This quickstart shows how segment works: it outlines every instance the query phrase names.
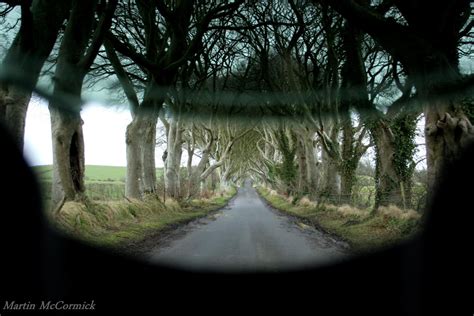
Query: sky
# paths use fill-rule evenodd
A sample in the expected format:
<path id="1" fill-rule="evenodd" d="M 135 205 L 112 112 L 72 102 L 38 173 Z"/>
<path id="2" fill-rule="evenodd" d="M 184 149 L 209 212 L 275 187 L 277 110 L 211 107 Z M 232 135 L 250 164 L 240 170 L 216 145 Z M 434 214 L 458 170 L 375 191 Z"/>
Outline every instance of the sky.
<path id="1" fill-rule="evenodd" d="M 105 107 L 95 103 L 87 103 L 81 113 L 84 123 L 83 128 L 85 144 L 85 163 L 88 165 L 97 165 L 126 166 L 126 157 L 125 134 L 126 128 L 132 119 L 128 109 L 117 107 Z M 25 134 L 25 146 L 24 153 L 30 165 L 47 165 L 52 164 L 52 148 L 50 118 L 49 111 L 46 103 L 35 98 L 30 103 L 27 115 Z M 159 168 L 163 165 L 161 157 L 163 152 L 162 148 L 157 148 L 156 153 L 156 163 Z"/>

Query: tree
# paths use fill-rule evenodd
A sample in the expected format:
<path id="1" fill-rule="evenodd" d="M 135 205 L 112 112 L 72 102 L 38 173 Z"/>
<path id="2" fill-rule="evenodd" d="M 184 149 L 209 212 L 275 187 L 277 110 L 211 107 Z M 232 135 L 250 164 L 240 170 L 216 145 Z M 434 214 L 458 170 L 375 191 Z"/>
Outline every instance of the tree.
<path id="1" fill-rule="evenodd" d="M 144 32 L 130 36 L 110 32 L 107 38 L 116 51 L 129 58 L 141 68 L 146 77 L 146 86 L 142 101 L 132 111 L 133 119 L 127 129 L 126 141 L 127 145 L 128 169 L 133 170 L 141 170 L 141 177 L 137 178 L 135 173 L 127 173 L 127 193 L 128 197 L 141 198 L 137 193 L 155 193 L 156 177 L 154 156 L 155 144 L 155 132 L 157 120 L 167 96 L 169 87 L 177 82 L 180 68 L 192 59 L 203 48 L 202 39 L 212 21 L 229 15 L 239 8 L 243 1 L 237 1 L 221 4 L 206 4 L 195 1 L 182 1 L 170 3 L 152 2 L 141 0 L 136 0 L 136 7 L 131 18 L 139 19 L 143 26 Z M 134 36 L 142 40 L 135 42 L 139 47 L 130 46 L 130 38 Z"/>
<path id="2" fill-rule="evenodd" d="M 461 37 L 469 32 L 473 23 L 467 23 L 471 9 L 469 0 L 458 0 L 449 2 L 421 0 L 411 1 L 383 1 L 378 7 L 369 6 L 367 1 L 342 0 L 344 1 L 327 0 L 326 2 L 349 21 L 374 38 L 394 59 L 402 64 L 416 89 L 418 97 L 424 104 L 425 130 L 429 182 L 431 187 L 439 181 L 441 168 L 455 158 L 463 147 L 472 140 L 474 131 L 471 124 L 459 106 L 459 92 L 455 90 L 456 85 L 463 87 L 473 78 L 463 77 L 459 71 L 458 50 Z M 399 15 L 398 22 L 394 17 L 386 16 L 391 11 Z"/>
<path id="3" fill-rule="evenodd" d="M 26 114 L 33 89 L 34 89 L 38 80 L 43 64 L 50 54 L 56 41 L 60 29 L 68 15 L 71 5 L 71 0 L 57 1 L 36 0 L 32 1 L 13 2 L 12 6 L 20 5 L 21 9 L 21 26 L 2 63 L 2 75 L 9 80 L 0 82 L 0 119 L 5 122 L 19 147 L 23 148 Z"/>
<path id="4" fill-rule="evenodd" d="M 64 199 L 68 200 L 83 199 L 85 190 L 84 183 L 84 142 L 82 130 L 82 120 L 80 116 L 81 103 L 81 95 L 84 77 L 96 56 L 106 32 L 110 25 L 117 1 L 111 0 L 100 6 L 96 0 L 80 1 L 73 1 L 70 14 L 59 51 L 55 73 L 55 82 L 53 94 L 53 99 L 49 104 L 51 116 L 53 147 L 53 169 L 52 192 L 52 204 L 54 208 Z M 100 13 L 100 19 L 96 24 L 94 17 L 96 10 Z"/>

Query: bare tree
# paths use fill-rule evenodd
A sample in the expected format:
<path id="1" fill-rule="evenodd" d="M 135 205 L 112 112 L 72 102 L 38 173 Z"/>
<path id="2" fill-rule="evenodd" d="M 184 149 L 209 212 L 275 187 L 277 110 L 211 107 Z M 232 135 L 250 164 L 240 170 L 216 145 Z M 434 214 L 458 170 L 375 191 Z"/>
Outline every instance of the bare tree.
<path id="1" fill-rule="evenodd" d="M 144 28 L 144 34 L 135 34 L 136 38 L 142 37 L 143 47 L 134 47 L 129 44 L 129 38 L 110 32 L 107 38 L 116 51 L 134 61 L 144 72 L 146 76 L 146 88 L 142 100 L 132 113 L 133 120 L 128 127 L 126 136 L 128 162 L 128 170 L 141 170 L 141 178 L 136 178 L 136 174 L 127 173 L 127 194 L 138 199 L 137 192 L 154 192 L 156 180 L 154 155 L 155 143 L 155 132 L 158 116 L 167 97 L 169 87 L 175 84 L 178 79 L 179 70 L 202 49 L 202 39 L 212 21 L 226 16 L 234 12 L 244 1 L 214 4 L 200 4 L 196 1 L 190 1 L 174 2 L 170 4 L 137 0 L 136 4 L 137 12 L 135 17 L 140 19 Z"/>
<path id="2" fill-rule="evenodd" d="M 397 61 L 401 63 L 415 86 L 418 96 L 424 104 L 425 128 L 429 182 L 431 186 L 439 181 L 441 168 L 457 156 L 460 150 L 473 139 L 474 130 L 459 105 L 459 97 L 462 93 L 456 86 L 462 89 L 472 82 L 472 77 L 463 77 L 459 69 L 458 50 L 461 38 L 471 30 L 473 23 L 467 23 L 472 9 L 468 0 L 459 0 L 450 2 L 421 0 L 407 2 L 403 1 L 384 1 L 378 6 L 369 6 L 368 1 L 358 1 L 346 0 L 340 1 L 330 0 L 326 2 L 349 21 L 374 38 Z M 389 16 L 390 10 L 397 12 L 402 17 L 397 20 Z"/>
<path id="3" fill-rule="evenodd" d="M 82 120 L 80 116 L 81 104 L 81 95 L 84 77 L 96 56 L 106 32 L 110 25 L 117 1 L 112 0 L 99 6 L 98 0 L 88 0 L 86 5 L 84 1 L 73 1 L 72 7 L 59 52 L 55 73 L 55 82 L 53 94 L 53 99 L 49 104 L 51 116 L 53 147 L 53 165 L 52 202 L 53 208 L 63 200 L 72 200 L 84 198 L 84 142 L 82 130 Z M 96 24 L 94 18 L 96 10 L 102 11 L 98 22 Z M 67 103 L 62 105 L 59 100 Z"/>

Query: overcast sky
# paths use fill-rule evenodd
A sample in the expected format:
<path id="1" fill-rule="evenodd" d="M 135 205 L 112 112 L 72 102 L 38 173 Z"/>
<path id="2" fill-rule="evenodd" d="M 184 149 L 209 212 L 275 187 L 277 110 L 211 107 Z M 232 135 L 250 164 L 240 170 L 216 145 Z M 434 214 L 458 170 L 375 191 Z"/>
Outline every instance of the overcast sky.
<path id="1" fill-rule="evenodd" d="M 92 103 L 86 105 L 81 113 L 84 123 L 83 127 L 85 142 L 85 163 L 88 165 L 99 165 L 126 166 L 126 158 L 125 135 L 126 128 L 132 119 L 128 109 L 115 107 L 105 107 Z M 37 99 L 33 99 L 29 106 L 27 117 L 25 133 L 25 155 L 28 161 L 32 165 L 47 165 L 52 164 L 52 148 L 50 118 L 49 111 L 46 103 L 42 102 Z M 162 150 L 157 147 L 156 156 L 156 162 L 157 166 L 162 166 Z"/>

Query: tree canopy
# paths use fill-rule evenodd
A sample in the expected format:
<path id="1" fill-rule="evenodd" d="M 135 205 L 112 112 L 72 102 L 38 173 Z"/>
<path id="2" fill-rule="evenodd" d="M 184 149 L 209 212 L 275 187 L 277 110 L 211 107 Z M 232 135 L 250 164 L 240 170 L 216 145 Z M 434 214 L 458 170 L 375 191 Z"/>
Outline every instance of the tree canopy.
<path id="1" fill-rule="evenodd" d="M 3 30 L 0 102 L 0 117 L 10 129 L 18 145 L 22 148 L 26 113 L 32 94 L 36 93 L 50 104 L 54 156 L 53 203 L 55 209 L 68 200 L 87 200 L 84 185 L 84 146 L 81 112 L 85 94 L 105 89 L 112 96 L 111 101 L 127 103 L 133 118 L 123 136 L 127 149 L 126 198 L 141 199 L 148 194 L 157 194 L 158 181 L 163 182 L 167 196 L 178 199 L 191 198 L 210 188 L 225 187 L 249 178 L 288 195 L 318 200 L 327 198 L 333 203 L 355 203 L 354 189 L 364 172 L 361 158 L 373 152 L 375 193 L 373 209 L 390 204 L 405 208 L 414 208 L 413 188 L 416 183 L 416 131 L 418 122 L 424 119 L 424 131 L 428 193 L 440 180 L 441 169 L 455 159 L 474 138 L 472 122 L 472 86 L 474 75 L 461 65 L 472 62 L 473 6 L 469 0 L 441 1 L 355 0 L 221 1 L 81 0 L 49 1 L 45 0 L 0 1 L 0 26 Z M 163 181 L 156 178 L 155 147 L 159 133 L 164 135 L 161 144 L 167 148 L 162 158 L 165 166 Z M 50 80 L 50 88 L 44 89 L 45 78 Z"/>

